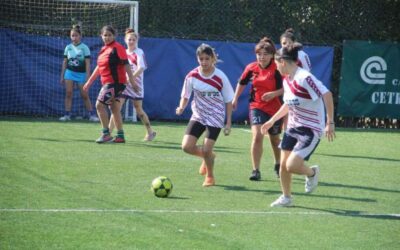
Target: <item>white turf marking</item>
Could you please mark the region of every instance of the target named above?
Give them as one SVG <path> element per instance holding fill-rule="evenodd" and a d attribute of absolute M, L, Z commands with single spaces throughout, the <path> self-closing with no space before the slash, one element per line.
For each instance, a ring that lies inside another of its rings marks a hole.
<path fill-rule="evenodd" d="M 252 133 L 253 132 L 249 129 L 240 129 L 240 130 L 248 133 Z"/>
<path fill-rule="evenodd" d="M 48 213 L 181 213 L 204 214 L 231 214 L 254 215 L 275 215 L 279 214 L 284 215 L 341 215 L 367 217 L 385 217 L 383 216 L 392 217 L 396 217 L 400 218 L 400 214 L 382 214 L 360 213 L 356 212 L 352 213 L 318 212 L 284 211 L 244 211 L 214 210 L 151 210 L 129 209 L 92 209 L 88 208 L 76 209 L 42 209 L 6 208 L 2 208 L 0 212 L 25 212 Z"/>

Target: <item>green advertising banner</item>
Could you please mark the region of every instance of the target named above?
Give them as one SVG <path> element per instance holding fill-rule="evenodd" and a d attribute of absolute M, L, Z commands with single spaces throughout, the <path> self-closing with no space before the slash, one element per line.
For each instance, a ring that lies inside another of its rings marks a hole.
<path fill-rule="evenodd" d="M 342 116 L 389 118 L 393 118 L 400 119 L 400 45 L 396 43 L 359 41 L 344 41 L 343 50 L 343 57 L 341 69 L 341 78 L 340 85 L 338 114 Z"/>

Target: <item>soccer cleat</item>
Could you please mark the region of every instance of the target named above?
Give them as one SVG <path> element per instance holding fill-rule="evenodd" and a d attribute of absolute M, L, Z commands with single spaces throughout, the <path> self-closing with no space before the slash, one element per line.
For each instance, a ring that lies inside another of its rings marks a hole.
<path fill-rule="evenodd" d="M 145 141 L 153 141 L 154 140 L 156 136 L 156 132 L 154 130 L 151 134 L 144 136 L 146 137 L 142 140 Z"/>
<path fill-rule="evenodd" d="M 315 176 L 311 177 L 306 176 L 305 181 L 305 191 L 306 193 L 310 193 L 314 191 L 318 185 L 319 171 L 319 166 L 313 166 L 310 168 L 314 170 L 314 175 Z"/>
<path fill-rule="evenodd" d="M 208 187 L 213 186 L 215 185 L 215 181 L 214 177 L 206 177 L 205 180 L 202 185 L 204 187 Z"/>
<path fill-rule="evenodd" d="M 205 175 L 207 174 L 207 168 L 206 167 L 202 165 L 199 169 L 199 174 L 204 176 Z"/>
<path fill-rule="evenodd" d="M 64 121 L 62 122 L 66 121 L 70 121 L 71 119 L 72 118 L 68 115 L 65 115 L 61 117 L 60 116 L 59 121 Z"/>
<path fill-rule="evenodd" d="M 96 140 L 96 143 L 104 143 L 109 142 L 113 140 L 113 137 L 108 134 L 104 134 Z"/>
<path fill-rule="evenodd" d="M 261 178 L 261 174 L 259 170 L 257 169 L 255 170 L 253 170 L 251 176 L 250 175 L 249 180 L 254 181 L 259 181 Z"/>
<path fill-rule="evenodd" d="M 292 202 L 293 198 L 291 197 L 286 197 L 283 195 L 282 194 L 279 198 L 269 205 L 272 207 L 287 207 L 292 206 Z"/>
<path fill-rule="evenodd" d="M 274 165 L 274 170 L 276 174 L 277 178 L 280 178 L 280 164 L 279 163 Z"/>
<path fill-rule="evenodd" d="M 99 122 L 99 118 L 97 116 L 93 115 L 89 117 L 89 121 L 94 122 Z"/>
<path fill-rule="evenodd" d="M 125 143 L 125 139 L 121 137 L 118 137 L 118 136 L 114 138 L 113 142 L 116 143 Z"/>

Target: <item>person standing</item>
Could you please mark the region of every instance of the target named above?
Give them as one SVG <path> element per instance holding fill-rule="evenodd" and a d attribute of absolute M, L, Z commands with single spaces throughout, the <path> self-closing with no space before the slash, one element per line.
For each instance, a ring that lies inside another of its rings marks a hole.
<path fill-rule="evenodd" d="M 138 89 L 128 61 L 128 58 L 124 47 L 116 41 L 116 31 L 112 26 L 106 25 L 101 30 L 101 35 L 104 45 L 101 49 L 98 56 L 96 68 L 83 87 L 83 89 L 87 92 L 95 80 L 99 75 L 101 78 L 102 87 L 99 93 L 96 103 L 96 109 L 102 125 L 102 135 L 95 141 L 98 143 L 103 143 L 111 141 L 115 143 L 125 143 L 121 112 L 121 103 L 119 99 L 122 93 L 125 89 L 128 81 L 127 75 L 132 86 L 136 92 Z M 115 126 L 118 129 L 116 138 L 111 137 L 109 129 L 109 121 L 107 109 L 109 107 L 114 118 Z"/>
<path fill-rule="evenodd" d="M 283 92 L 281 75 L 277 70 L 276 65 L 273 59 L 275 52 L 275 47 L 271 39 L 264 37 L 255 46 L 256 61 L 247 65 L 242 74 L 237 85 L 233 101 L 233 108 L 236 109 L 238 104 L 238 99 L 244 90 L 247 84 L 251 82 L 251 88 L 249 108 L 251 129 L 252 131 L 251 156 L 252 160 L 252 173 L 249 179 L 253 181 L 257 181 L 261 179 L 260 165 L 263 152 L 263 144 L 264 136 L 261 132 L 261 125 L 271 118 L 279 109 L 281 105 L 280 97 Z M 274 170 L 279 177 L 280 151 L 279 147 L 282 120 L 277 120 L 268 132 L 270 142 L 273 153 L 274 161 Z"/>
<path fill-rule="evenodd" d="M 281 160 L 280 179 L 282 191 L 282 195 L 270 205 L 273 207 L 278 207 L 291 206 L 293 202 L 291 191 L 291 184 L 292 174 L 305 175 L 305 193 L 311 193 L 317 188 L 320 169 L 317 165 L 310 167 L 306 166 L 304 161 L 308 161 L 311 155 L 318 145 L 324 132 L 329 141 L 333 141 L 335 134 L 334 130 L 333 103 L 332 94 L 316 77 L 306 70 L 297 65 L 299 47 L 293 46 L 288 47 L 283 47 L 276 52 L 275 56 L 275 60 L 277 67 L 281 74 L 285 76 L 283 81 L 284 93 L 284 103 L 277 113 L 270 119 L 262 125 L 261 130 L 265 135 L 277 120 L 288 114 L 288 124 L 280 145 L 281 149 Z"/>
<path fill-rule="evenodd" d="M 63 121 L 67 121 L 71 120 L 71 114 L 73 94 L 74 83 L 76 83 L 78 87 L 88 113 L 89 120 L 95 122 L 100 121 L 93 111 L 92 105 L 88 93 L 83 90 L 83 85 L 90 75 L 90 50 L 87 45 L 81 42 L 82 37 L 80 27 L 79 25 L 74 25 L 70 32 L 71 43 L 67 45 L 64 51 L 64 58 L 62 67 L 60 83 L 65 85 L 66 90 L 65 101 L 65 114 L 58 120 Z"/>
<path fill-rule="evenodd" d="M 129 63 L 137 84 L 139 90 L 137 94 L 129 83 L 126 88 L 123 92 L 120 98 L 121 106 L 124 104 L 126 99 L 131 99 L 133 103 L 136 110 L 138 116 L 144 125 L 146 130 L 146 134 L 143 140 L 146 141 L 153 141 L 157 133 L 152 129 L 149 118 L 143 109 L 144 87 L 143 81 L 144 77 L 143 71 L 147 69 L 144 53 L 142 49 L 138 48 L 138 42 L 139 36 L 132 28 L 128 28 L 125 32 L 125 42 L 127 45 L 127 51 L 128 59 Z M 110 131 L 112 131 L 114 127 L 113 115 L 110 121 Z"/>
<path fill-rule="evenodd" d="M 199 174 L 206 175 L 202 186 L 207 187 L 215 185 L 214 168 L 215 154 L 213 149 L 222 128 L 224 128 L 224 134 L 229 136 L 231 129 L 231 122 L 233 91 L 230 81 L 224 73 L 219 69 L 215 67 L 218 60 L 214 48 L 206 44 L 201 44 L 197 49 L 196 53 L 199 66 L 188 73 L 185 79 L 181 94 L 180 104 L 176 109 L 176 114 L 181 115 L 186 107 L 192 93 L 194 94 L 193 100 L 191 104 L 192 114 L 182 141 L 182 147 L 183 151 L 189 154 L 200 157 L 203 160 L 199 170 Z M 205 131 L 205 136 L 203 145 L 197 145 L 198 139 Z"/>

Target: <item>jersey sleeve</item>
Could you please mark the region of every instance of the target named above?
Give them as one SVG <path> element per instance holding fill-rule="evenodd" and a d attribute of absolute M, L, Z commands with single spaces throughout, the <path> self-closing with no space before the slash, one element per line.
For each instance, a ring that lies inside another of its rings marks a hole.
<path fill-rule="evenodd" d="M 116 46 L 117 53 L 120 60 L 120 63 L 126 65 L 124 64 L 129 64 L 128 58 L 125 48 L 121 45 L 119 43 L 119 46 Z"/>
<path fill-rule="evenodd" d="M 184 98 L 189 99 L 191 95 L 193 88 L 193 84 L 192 79 L 193 79 L 190 75 L 186 76 L 184 82 L 181 94 L 181 98 Z"/>
<path fill-rule="evenodd" d="M 320 81 L 312 75 L 310 73 L 304 80 L 303 85 L 308 91 L 313 101 L 317 100 L 317 99 L 322 97 L 323 95 L 329 91 L 322 83 L 321 81 Z"/>
<path fill-rule="evenodd" d="M 68 58 L 68 51 L 69 45 L 67 45 L 64 50 L 63 58 L 64 56 L 64 58 Z"/>
<path fill-rule="evenodd" d="M 222 95 L 225 103 L 228 103 L 232 101 L 234 96 L 234 92 L 231 84 L 228 78 L 225 74 L 222 74 L 221 77 L 223 82 L 223 86 L 221 90 Z"/>
<path fill-rule="evenodd" d="M 299 52 L 299 60 L 302 66 L 302 68 L 303 68 L 308 71 L 311 72 L 311 62 L 308 55 L 303 51 L 302 50 L 300 54 Z"/>
<path fill-rule="evenodd" d="M 147 68 L 147 63 L 145 59 L 145 55 L 143 51 L 143 50 L 140 49 L 138 52 L 137 57 L 137 63 L 139 67 L 144 69 L 145 71 Z"/>
<path fill-rule="evenodd" d="M 83 48 L 84 56 L 86 58 L 90 58 L 90 57 L 91 53 L 90 55 L 90 50 L 88 46 L 86 44 Z"/>
<path fill-rule="evenodd" d="M 252 77 L 252 71 L 250 65 L 248 65 L 244 70 L 240 78 L 239 79 L 239 84 L 242 85 L 247 85 L 250 81 Z"/>

